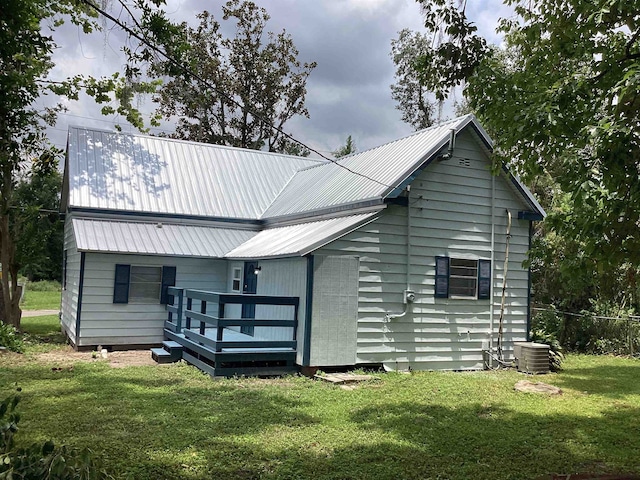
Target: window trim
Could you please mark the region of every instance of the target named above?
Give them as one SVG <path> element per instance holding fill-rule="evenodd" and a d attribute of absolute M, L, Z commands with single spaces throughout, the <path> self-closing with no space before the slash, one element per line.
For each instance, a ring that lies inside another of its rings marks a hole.
<path fill-rule="evenodd" d="M 232 268 L 231 291 L 240 293 L 242 290 L 243 283 L 242 282 L 242 270 L 244 270 L 240 267 L 232 267 Z M 234 289 L 234 285 L 237 280 L 238 284 L 238 287 Z"/>
<path fill-rule="evenodd" d="M 491 292 L 493 269 L 491 260 L 480 258 L 476 259 L 460 257 L 451 257 L 443 255 L 435 257 L 435 273 L 434 298 L 450 298 L 458 300 L 486 300 L 491 298 Z M 451 278 L 471 278 L 475 279 L 475 296 L 457 295 L 451 295 Z M 475 276 L 451 276 L 452 260 L 474 261 L 476 265 L 476 272 Z"/>
<path fill-rule="evenodd" d="M 162 266 L 154 265 L 136 265 L 132 264 L 130 269 L 129 292 L 129 303 L 136 304 L 151 304 L 160 303 L 162 291 Z M 146 284 L 157 284 L 158 288 L 156 298 L 146 297 L 137 297 L 132 301 L 133 284 L 137 285 L 140 284 L 148 285 Z M 140 281 L 133 282 L 131 279 L 135 273 L 134 268 L 155 269 L 158 271 L 158 282 L 138 282 Z"/>
<path fill-rule="evenodd" d="M 449 257 L 449 298 L 467 300 L 478 300 L 478 260 L 458 257 Z M 452 280 L 456 279 L 469 280 L 474 280 L 473 295 L 451 294 Z M 472 269 L 474 270 L 473 275 L 452 275 L 451 271 L 455 268 Z M 452 265 L 454 261 L 475 262 L 475 267 L 471 267 L 466 265 Z"/>

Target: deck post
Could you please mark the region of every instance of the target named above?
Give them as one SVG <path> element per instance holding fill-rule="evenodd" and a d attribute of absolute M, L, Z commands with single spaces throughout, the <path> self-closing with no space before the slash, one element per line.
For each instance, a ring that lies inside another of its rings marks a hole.
<path fill-rule="evenodd" d="M 200 327 L 199 331 L 201 335 L 205 335 L 206 329 L 206 324 L 204 321 L 200 321 Z M 205 314 L 206 314 L 207 307 L 207 303 L 205 300 L 201 300 L 201 306 L 200 313 Z"/>
<path fill-rule="evenodd" d="M 218 319 L 222 319 L 224 318 L 225 308 L 225 304 L 224 302 L 219 300 L 218 311 Z M 217 328 L 216 337 L 216 341 L 220 343 L 223 339 L 223 331 L 224 329 L 218 326 Z M 221 351 L 221 347 L 217 347 L 215 351 Z"/>
<path fill-rule="evenodd" d="M 180 334 L 182 330 L 183 308 L 183 296 L 184 290 L 179 288 L 179 294 L 174 296 L 174 300 L 177 296 L 178 303 L 177 301 L 177 310 L 176 323 L 175 332 Z"/>
<path fill-rule="evenodd" d="M 297 340 L 297 334 L 298 318 L 299 308 L 299 304 L 295 304 L 297 305 L 294 305 L 294 317 L 293 319 L 295 323 L 293 331 L 293 336 L 292 340 L 295 341 Z"/>
<path fill-rule="evenodd" d="M 188 296 L 187 297 L 187 304 L 186 323 L 186 329 L 189 330 L 191 329 L 191 317 L 190 317 L 188 312 L 192 309 L 192 298 Z"/>

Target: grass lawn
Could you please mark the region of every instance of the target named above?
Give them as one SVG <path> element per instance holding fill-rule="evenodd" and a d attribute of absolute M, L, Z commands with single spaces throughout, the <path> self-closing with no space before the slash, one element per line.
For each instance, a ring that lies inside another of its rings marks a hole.
<path fill-rule="evenodd" d="M 22 310 L 34 310 L 49 309 L 56 310 L 60 308 L 61 295 L 60 284 L 57 282 L 51 282 L 47 281 L 45 282 L 28 283 L 27 285 L 21 305 Z"/>
<path fill-rule="evenodd" d="M 213 380 L 185 364 L 114 369 L 101 362 L 75 364 L 73 369 L 51 370 L 56 364 L 46 363 L 33 352 L 58 347 L 37 345 L 19 362 L 13 357 L 0 357 L 0 393 L 4 399 L 18 383 L 22 388 L 20 444 L 48 439 L 78 446 L 88 446 L 101 456 L 116 478 L 151 479 L 248 479 L 252 478 L 389 479 L 530 479 L 551 473 L 640 473 L 640 360 L 611 357 L 569 356 L 564 372 L 534 378 L 563 388 L 564 394 L 555 398 L 514 392 L 513 383 L 526 377 L 516 372 L 377 374 L 378 379 L 349 390 L 303 378 Z M 24 319 L 24 327 L 35 335 L 50 339 L 55 322 Z"/>

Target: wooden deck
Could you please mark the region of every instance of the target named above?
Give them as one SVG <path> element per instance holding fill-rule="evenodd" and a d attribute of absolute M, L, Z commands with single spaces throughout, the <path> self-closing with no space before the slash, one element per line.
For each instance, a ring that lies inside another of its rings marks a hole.
<path fill-rule="evenodd" d="M 296 371 L 296 336 L 299 298 L 292 297 L 231 294 L 169 287 L 168 292 L 173 298 L 173 302 L 167 306 L 168 319 L 165 323 L 165 338 L 180 345 L 182 349 L 181 358 L 212 376 L 257 375 L 279 375 Z M 225 306 L 236 304 L 291 306 L 291 319 L 261 319 L 225 318 Z M 271 340 L 245 334 L 239 331 L 241 326 L 284 328 L 292 329 L 291 340 Z M 155 352 L 155 358 L 168 357 L 161 352 Z M 214 311 L 215 315 L 207 312 Z"/>

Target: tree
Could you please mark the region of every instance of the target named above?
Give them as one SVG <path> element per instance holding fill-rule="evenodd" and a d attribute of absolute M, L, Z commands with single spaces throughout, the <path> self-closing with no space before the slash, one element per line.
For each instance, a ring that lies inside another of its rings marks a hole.
<path fill-rule="evenodd" d="M 349 135 L 346 140 L 345 144 L 336 150 L 332 152 L 335 158 L 343 157 L 354 153 L 357 151 L 355 143 L 352 139 L 352 135 Z"/>
<path fill-rule="evenodd" d="M 395 77 L 397 81 L 391 87 L 392 97 L 396 103 L 396 109 L 402 112 L 402 120 L 411 125 L 417 130 L 421 130 L 430 126 L 434 123 L 434 103 L 429 100 L 430 91 L 416 68 L 416 60 L 428 51 L 431 41 L 430 36 L 417 32 L 413 32 L 408 29 L 404 29 L 399 32 L 399 37 L 391 42 L 391 56 L 396 67 Z"/>
<path fill-rule="evenodd" d="M 178 118 L 175 137 L 196 141 L 255 149 L 266 147 L 269 151 L 283 151 L 289 140 L 278 131 L 286 122 L 297 115 L 309 116 L 305 105 L 306 81 L 316 63 L 301 63 L 297 58 L 299 53 L 290 35 L 283 31 L 277 34 L 265 31 L 269 16 L 266 10 L 249 1 L 229 0 L 222 8 L 224 21 L 235 22 L 235 38 L 225 38 L 221 32 L 221 25 L 215 17 L 206 11 L 198 15 L 200 25 L 194 29 L 185 23 L 174 25 L 163 14 L 142 5 L 142 28 L 172 59 L 161 57 L 149 49 L 131 55 L 132 65 L 140 65 L 148 61 L 148 76 L 165 78 L 167 81 L 157 92 L 153 100 L 159 104 L 158 112 L 167 119 Z M 141 71 L 133 68 L 129 71 L 137 76 Z"/>
<path fill-rule="evenodd" d="M 587 256 L 596 259 L 601 268 L 618 268 L 625 263 L 640 267 L 640 208 L 640 87 L 640 20 L 637 3 L 618 0 L 566 1 L 540 0 L 527 1 L 505 0 L 515 11 L 515 17 L 500 22 L 499 27 L 505 38 L 505 48 L 488 48 L 463 11 L 445 0 L 423 2 L 427 28 L 432 34 L 442 28 L 448 39 L 417 62 L 427 85 L 443 97 L 456 85 L 466 81 L 465 93 L 471 107 L 496 138 L 496 162 L 510 162 L 528 181 L 544 172 L 550 174 L 567 196 L 567 204 L 549 224 L 561 235 L 579 240 Z"/>
<path fill-rule="evenodd" d="M 26 177 L 18 181 L 14 193 L 15 208 L 11 212 L 11 226 L 16 242 L 16 261 L 21 267 L 19 273 L 27 277 L 30 281 L 47 280 L 61 280 L 63 241 L 63 224 L 58 213 L 58 209 L 62 184 L 62 176 L 57 170 L 45 171 L 40 171 L 36 168 Z"/>
<path fill-rule="evenodd" d="M 116 74 L 110 78 L 96 79 L 78 76 L 59 82 L 47 82 L 46 77 L 53 65 L 51 57 L 55 44 L 50 33 L 65 20 L 69 20 L 88 32 L 97 27 L 93 10 L 81 2 L 74 0 L 4 0 L 0 5 L 0 98 L 0 206 L 0 263 L 3 267 L 0 282 L 0 317 L 3 322 L 19 328 L 21 315 L 19 304 L 21 290 L 17 281 L 21 258 L 20 253 L 22 247 L 17 236 L 15 208 L 16 204 L 15 191 L 18 181 L 34 169 L 43 174 L 54 171 L 57 165 L 57 152 L 49 146 L 44 133 L 44 123 L 54 123 L 56 114 L 64 108 L 60 105 L 40 111 L 35 105 L 35 100 L 48 93 L 66 96 L 71 99 L 77 99 L 79 91 L 83 89 L 101 103 L 116 101 L 117 109 L 135 124 L 140 121 L 140 115 L 130 102 L 133 93 L 122 77 Z M 115 108 L 107 105 L 107 111 Z"/>

